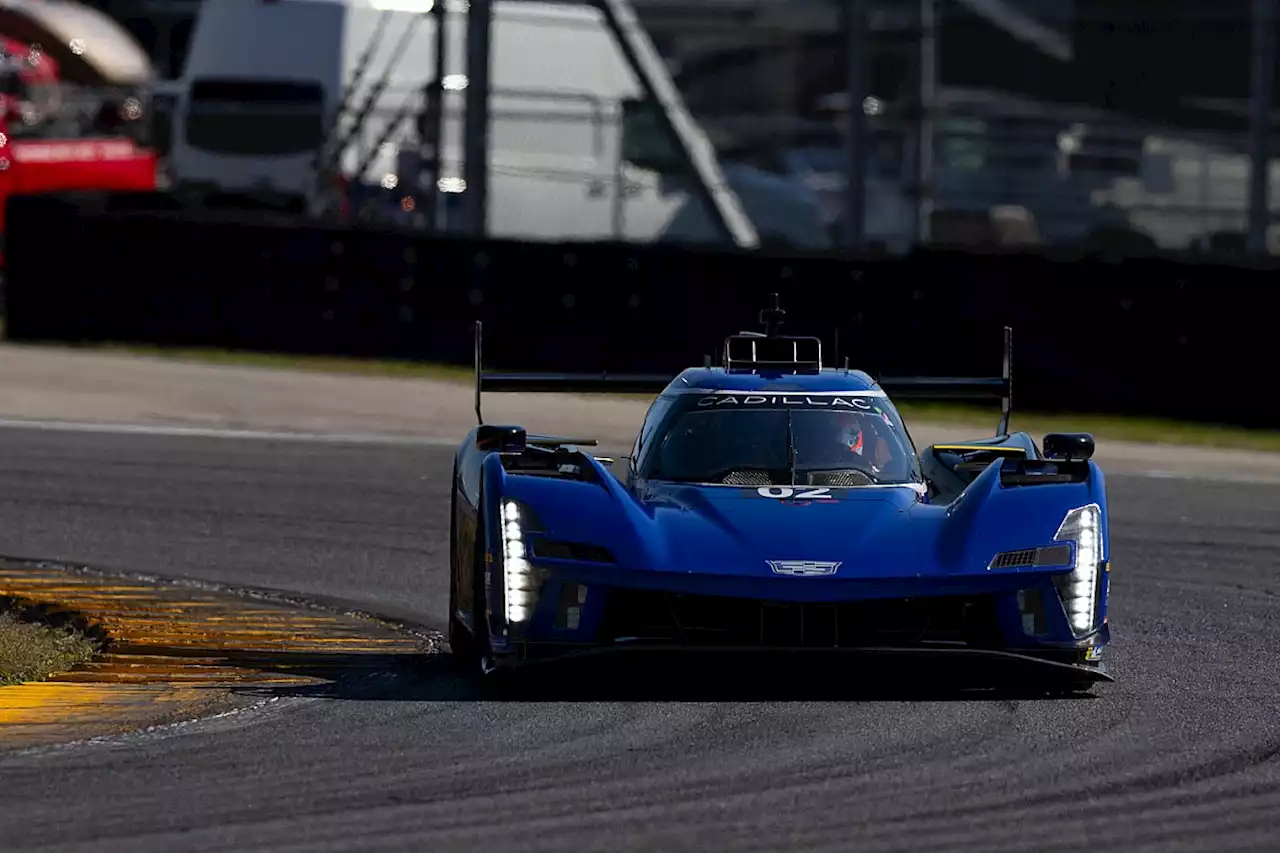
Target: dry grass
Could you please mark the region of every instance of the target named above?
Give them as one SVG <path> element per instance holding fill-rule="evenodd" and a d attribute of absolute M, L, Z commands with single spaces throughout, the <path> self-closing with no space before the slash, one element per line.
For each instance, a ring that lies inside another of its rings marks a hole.
<path fill-rule="evenodd" d="M 1234 426 L 1182 422 L 1152 418 L 1088 414 L 1033 413 L 1015 410 L 1012 427 L 1038 434 L 1054 431 L 1090 431 L 1102 441 L 1117 440 L 1279 452 L 1280 448 L 1280 431 L 1248 429 Z M 463 366 L 429 363 L 188 348 L 170 348 L 135 345 L 109 345 L 95 348 L 106 351 L 191 362 L 311 371 L 326 373 L 427 379 L 469 383 L 473 378 L 472 369 Z M 995 425 L 999 414 L 995 406 L 979 409 L 962 405 L 902 403 L 899 407 L 906 418 L 919 423 Z M 652 399 L 633 395 L 610 395 L 641 399 Z"/>
<path fill-rule="evenodd" d="M 0 686 L 33 681 L 39 681 L 92 659 L 97 647 L 90 639 L 70 629 L 55 628 L 35 623 L 21 621 L 11 613 L 0 611 Z"/>
<path fill-rule="evenodd" d="M 1011 429 L 1028 431 L 1038 439 L 1045 433 L 1057 431 L 1093 433 L 1100 441 L 1126 441 L 1173 445 L 1276 452 L 1280 451 L 1280 432 L 1206 423 L 1193 423 L 1145 417 L 1082 413 L 1077 414 L 1022 412 L 1015 407 L 1011 423 Z M 957 405 L 922 404 L 903 403 L 898 406 L 904 418 L 914 422 L 946 424 L 974 424 L 995 428 L 999 418 L 998 407 L 977 408 Z"/>

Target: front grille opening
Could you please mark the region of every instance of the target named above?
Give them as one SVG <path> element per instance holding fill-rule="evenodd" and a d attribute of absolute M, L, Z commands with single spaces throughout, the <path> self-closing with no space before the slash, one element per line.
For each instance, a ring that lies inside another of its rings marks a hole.
<path fill-rule="evenodd" d="M 814 648 L 852 648 L 880 646 L 962 645 L 972 647 L 998 647 L 998 631 L 994 602 L 989 597 L 939 597 L 826 604 L 798 604 L 663 593 L 613 590 L 602 629 L 602 641 L 630 640 L 689 646 L 738 646 Z"/>

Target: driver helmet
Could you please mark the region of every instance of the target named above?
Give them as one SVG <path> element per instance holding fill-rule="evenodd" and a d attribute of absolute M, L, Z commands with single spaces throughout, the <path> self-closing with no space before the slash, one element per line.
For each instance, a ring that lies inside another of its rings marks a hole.
<path fill-rule="evenodd" d="M 851 453 L 864 460 L 871 472 L 878 475 L 893 459 L 891 445 L 879 431 L 873 428 L 867 431 L 863 425 L 871 423 L 868 415 L 848 413 L 840 413 L 837 417 L 839 440 Z M 879 413 L 880 417 L 889 423 L 887 415 Z"/>
<path fill-rule="evenodd" d="M 865 438 L 861 423 L 861 417 L 853 414 L 840 413 L 836 415 L 837 433 L 837 438 L 852 453 L 862 455 L 865 447 Z"/>

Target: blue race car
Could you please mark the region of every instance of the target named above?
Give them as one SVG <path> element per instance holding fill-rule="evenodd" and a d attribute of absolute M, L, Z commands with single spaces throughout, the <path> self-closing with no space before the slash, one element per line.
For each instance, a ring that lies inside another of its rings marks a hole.
<path fill-rule="evenodd" d="M 1000 662 L 1043 676 L 1052 691 L 1084 690 L 1110 678 L 1100 656 L 1108 642 L 1109 534 L 1104 478 L 1089 434 L 1049 434 L 1039 447 L 1026 432 L 1008 433 L 1011 397 L 1010 332 L 1006 327 L 1004 368 L 1001 377 L 874 379 L 863 371 L 823 366 L 820 339 L 779 334 L 783 312 L 775 306 L 760 313 L 766 331 L 728 336 L 720 365 L 686 369 L 676 377 L 486 373 L 481 368 L 481 326 L 476 327 L 476 410 L 479 421 L 456 453 L 452 487 L 450 641 L 455 660 L 476 674 L 582 655 L 636 651 L 763 651 L 941 655 Z M 612 461 L 584 451 L 593 440 L 527 434 L 521 426 L 484 425 L 479 402 L 483 391 L 656 392 L 629 458 Z M 995 437 L 933 445 L 918 452 L 890 395 L 896 398 L 1000 398 L 1003 413 Z"/>

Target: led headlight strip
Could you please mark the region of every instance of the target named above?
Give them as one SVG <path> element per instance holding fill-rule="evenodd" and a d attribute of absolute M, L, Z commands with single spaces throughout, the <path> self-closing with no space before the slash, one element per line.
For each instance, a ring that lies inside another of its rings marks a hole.
<path fill-rule="evenodd" d="M 523 529 L 520 508 L 514 501 L 504 500 L 502 505 L 503 527 L 503 559 L 505 614 L 507 623 L 522 623 L 530 618 L 535 600 L 536 588 L 531 565 L 528 561 L 523 538 Z"/>
<path fill-rule="evenodd" d="M 1068 574 L 1055 576 L 1054 580 L 1074 634 L 1083 635 L 1094 629 L 1097 613 L 1097 598 L 1100 568 L 1102 563 L 1100 522 L 1101 510 L 1095 503 L 1069 511 L 1055 536 L 1055 541 L 1075 542 L 1074 569 Z"/>

